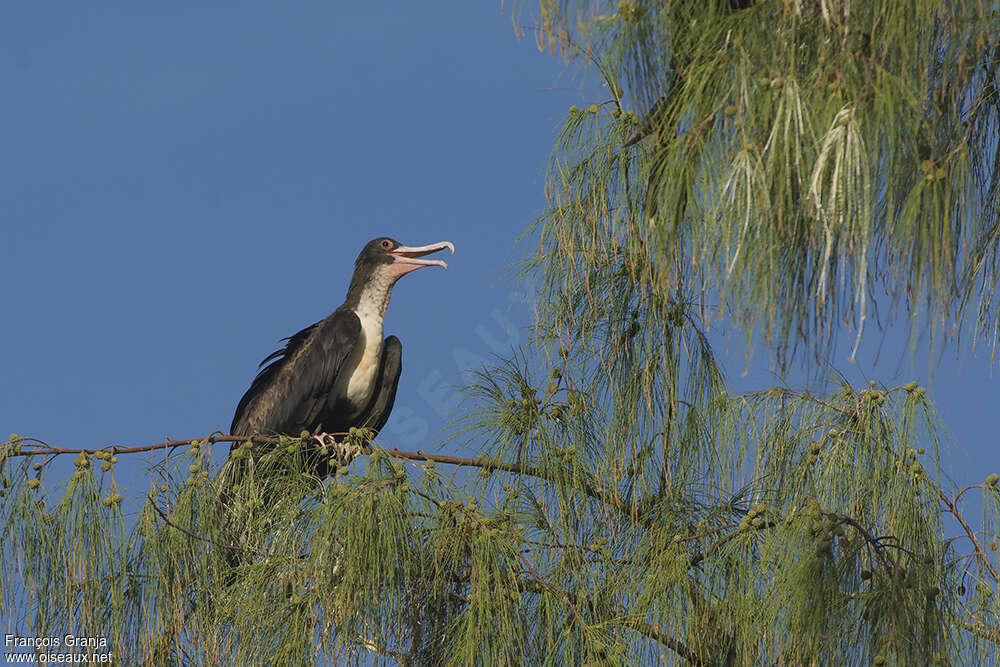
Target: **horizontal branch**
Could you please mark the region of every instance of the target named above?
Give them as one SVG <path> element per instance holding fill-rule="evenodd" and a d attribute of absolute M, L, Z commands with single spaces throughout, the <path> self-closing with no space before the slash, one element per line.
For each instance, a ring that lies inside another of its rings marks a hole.
<path fill-rule="evenodd" d="M 231 436 L 218 431 L 207 437 L 179 440 L 173 440 L 168 438 L 163 442 L 154 444 L 134 446 L 118 445 L 109 445 L 98 448 L 67 448 L 55 447 L 39 439 L 28 437 L 21 437 L 15 440 L 4 443 L 16 446 L 21 444 L 21 449 L 7 454 L 11 457 L 27 457 L 45 455 L 74 454 L 85 454 L 90 455 L 100 452 L 107 452 L 113 455 L 146 452 L 197 444 L 204 444 L 244 442 L 279 443 L 281 439 L 277 437 L 253 436 Z M 342 433 L 330 434 L 333 435 L 347 435 Z"/>
<path fill-rule="evenodd" d="M 20 449 L 7 453 L 11 457 L 24 457 L 69 454 L 81 454 L 92 455 L 98 452 L 106 452 L 112 455 L 147 452 L 196 444 L 207 445 L 219 443 L 250 442 L 277 444 L 282 438 L 265 436 L 235 436 L 216 431 L 207 437 L 178 440 L 167 439 L 163 442 L 147 445 L 130 446 L 120 445 L 109 445 L 99 448 L 67 448 L 55 447 L 39 439 L 28 437 L 19 437 L 15 440 L 3 443 L 16 446 L 21 445 Z M 496 460 L 485 457 L 464 457 L 428 453 L 421 451 L 405 451 L 394 448 L 381 450 L 392 457 L 412 461 L 431 461 L 442 464 L 503 471 L 515 474 L 530 476 L 553 483 L 561 481 L 553 471 L 540 467 Z M 618 496 L 600 491 L 587 481 L 569 483 L 591 498 L 626 513 L 630 509 Z M 350 434 L 339 432 L 328 435 L 345 436 Z"/>

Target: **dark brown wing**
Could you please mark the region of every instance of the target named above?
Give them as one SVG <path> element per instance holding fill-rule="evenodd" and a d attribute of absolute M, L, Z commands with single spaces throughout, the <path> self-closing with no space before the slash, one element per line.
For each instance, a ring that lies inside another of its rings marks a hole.
<path fill-rule="evenodd" d="M 232 435 L 247 435 L 280 433 L 296 435 L 303 429 L 311 431 L 319 424 L 322 410 L 341 370 L 354 347 L 361 333 L 361 324 L 356 314 L 351 309 L 339 309 L 327 318 L 289 337 L 285 346 L 265 359 L 261 365 L 271 362 L 261 370 L 237 406 L 231 428 Z"/>
<path fill-rule="evenodd" d="M 361 425 L 375 430 L 380 431 L 388 419 L 392 409 L 401 372 L 401 344 L 398 338 L 394 336 L 388 336 L 384 342 L 378 384 L 375 389 L 372 401 Z"/>

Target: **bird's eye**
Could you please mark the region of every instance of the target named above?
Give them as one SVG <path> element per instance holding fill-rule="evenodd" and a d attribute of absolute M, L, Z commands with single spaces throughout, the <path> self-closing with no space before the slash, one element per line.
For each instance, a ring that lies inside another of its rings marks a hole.
<path fill-rule="evenodd" d="M 387 249 L 391 247 L 391 243 L 389 240 L 385 239 L 381 241 L 381 245 L 382 247 Z"/>

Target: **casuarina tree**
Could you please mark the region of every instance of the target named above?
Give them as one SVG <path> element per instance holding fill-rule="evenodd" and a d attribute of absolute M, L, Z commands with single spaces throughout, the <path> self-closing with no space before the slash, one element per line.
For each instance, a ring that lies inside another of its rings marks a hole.
<path fill-rule="evenodd" d="M 4 610 L 29 609 L 33 634 L 57 633 L 69 623 L 111 637 L 124 663 L 312 664 L 338 660 L 395 664 L 981 664 L 998 655 L 997 546 L 1000 511 L 998 476 L 954 481 L 943 468 L 943 428 L 921 385 L 830 382 L 823 391 L 782 386 L 735 394 L 714 356 L 712 325 L 729 325 L 782 369 L 828 369 L 840 333 L 852 355 L 891 322 L 908 325 L 914 346 L 993 340 L 997 330 L 1000 13 L 974 0 L 585 2 L 542 0 L 513 8 L 516 30 L 572 64 L 593 101 L 566 111 L 545 181 L 550 208 L 524 235 L 529 257 L 518 267 L 519 279 L 535 286 L 533 342 L 477 373 L 455 418 L 455 435 L 470 455 L 402 451 L 363 428 L 337 436 L 363 453 L 322 480 L 310 474 L 316 449 L 310 437 L 213 436 L 134 448 L 162 452 L 163 463 L 134 523 L 125 521 L 111 475 L 122 448 L 80 452 L 14 436 L 3 447 Z M 246 527 L 235 540 L 206 455 L 211 444 L 245 441 L 233 452 L 287 473 L 236 482 L 232 493 Z M 78 454 L 64 496 L 44 494 L 49 454 Z M 971 517 L 963 509 L 973 497 L 983 508 Z"/>

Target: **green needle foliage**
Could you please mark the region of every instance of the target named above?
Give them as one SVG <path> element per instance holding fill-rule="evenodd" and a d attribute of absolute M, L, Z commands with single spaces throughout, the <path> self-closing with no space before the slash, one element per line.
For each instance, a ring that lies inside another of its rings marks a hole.
<path fill-rule="evenodd" d="M 570 112 L 553 154 L 548 188 L 553 208 L 534 228 L 538 251 L 523 269 L 540 283 L 533 343 L 503 363 L 478 370 L 455 429 L 473 455 L 467 457 L 379 448 L 363 430 L 345 436 L 363 452 L 324 481 L 311 475 L 320 452 L 308 438 L 259 438 L 240 447 L 221 470 L 213 470 L 207 438 L 178 453 L 176 443 L 160 444 L 148 494 L 128 517 L 113 481 L 115 450 L 80 453 L 69 480 L 51 485 L 45 475 L 60 450 L 16 435 L 0 446 L 1 615 L 31 637 L 73 633 L 107 637 L 120 664 L 271 664 L 534 665 L 982 664 L 996 658 L 1000 641 L 996 542 L 1000 539 L 1000 477 L 952 483 L 942 470 L 942 427 L 922 387 L 834 384 L 824 394 L 779 387 L 736 396 L 728 390 L 705 330 L 711 316 L 729 314 L 751 335 L 759 328 L 782 360 L 802 342 L 821 352 L 846 324 L 858 337 L 879 293 L 888 309 L 945 332 L 978 297 L 981 334 L 996 326 L 996 56 L 999 31 L 994 11 L 974 2 L 668 2 L 540 2 L 538 41 L 594 69 L 611 98 Z M 963 516 L 970 493 L 982 498 L 982 517 Z"/>
<path fill-rule="evenodd" d="M 550 281 L 574 282 L 586 273 L 621 267 L 622 261 L 601 267 L 600 257 L 621 258 L 642 290 L 650 283 L 663 293 L 690 291 L 713 314 L 730 313 L 749 335 L 760 331 L 783 359 L 800 342 L 820 350 L 844 324 L 860 339 L 867 322 L 875 317 L 874 294 L 884 294 L 882 317 L 892 320 L 901 310 L 915 331 L 948 334 L 961 325 L 970 304 L 979 316 L 978 332 L 995 341 L 998 326 L 997 293 L 1000 98 L 995 85 L 1000 56 L 1000 15 L 995 4 L 969 0 L 853 1 L 684 0 L 667 2 L 540 0 L 539 42 L 576 60 L 605 86 L 604 98 L 585 110 L 571 110 L 553 157 L 549 186 L 555 208 L 545 222 L 539 261 Z"/>

